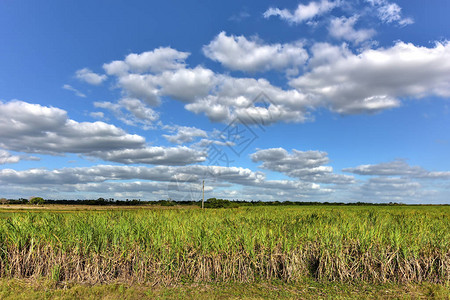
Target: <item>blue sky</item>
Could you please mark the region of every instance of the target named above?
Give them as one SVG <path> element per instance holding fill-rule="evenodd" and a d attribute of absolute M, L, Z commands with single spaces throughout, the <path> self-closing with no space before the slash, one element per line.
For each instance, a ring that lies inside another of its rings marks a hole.
<path fill-rule="evenodd" d="M 106 198 L 155 200 L 171 198 L 176 200 L 199 199 L 202 179 L 206 181 L 206 197 L 249 200 L 434 203 L 450 203 L 450 132 L 450 52 L 448 15 L 450 3 L 446 1 L 347 0 L 222 2 L 212 1 L 21 1 L 5 0 L 0 3 L 0 197 L 13 198 L 37 196 L 54 199 Z"/>

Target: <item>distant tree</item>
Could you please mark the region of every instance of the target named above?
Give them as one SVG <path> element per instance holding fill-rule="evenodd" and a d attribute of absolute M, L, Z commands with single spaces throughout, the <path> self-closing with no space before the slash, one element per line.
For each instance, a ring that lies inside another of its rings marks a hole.
<path fill-rule="evenodd" d="M 83 200 L 79 202 L 85 204 L 90 205 L 107 205 L 108 203 L 106 199 L 101 197 L 95 200 Z"/>
<path fill-rule="evenodd" d="M 0 202 L 2 205 L 7 204 L 10 202 L 5 198 L 1 198 L 0 201 Z"/>
<path fill-rule="evenodd" d="M 239 207 L 239 204 L 232 202 L 228 200 L 213 198 L 208 198 L 204 204 L 205 208 L 232 208 Z"/>
<path fill-rule="evenodd" d="M 41 205 L 45 203 L 45 200 L 41 197 L 34 197 L 30 199 L 29 202 L 30 204 Z"/>
<path fill-rule="evenodd" d="M 19 198 L 19 200 L 17 200 L 21 203 L 19 204 L 26 204 L 30 201 L 28 199 L 24 198 Z"/>

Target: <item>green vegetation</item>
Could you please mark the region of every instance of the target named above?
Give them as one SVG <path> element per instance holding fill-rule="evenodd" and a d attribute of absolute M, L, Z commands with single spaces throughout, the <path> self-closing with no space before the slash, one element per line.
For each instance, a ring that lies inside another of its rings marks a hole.
<path fill-rule="evenodd" d="M 34 197 L 29 200 L 29 204 L 39 205 L 43 205 L 45 202 L 45 200 L 41 197 Z"/>
<path fill-rule="evenodd" d="M 418 284 L 371 284 L 363 283 L 351 284 L 347 283 L 307 281 L 293 283 L 275 282 L 237 283 L 219 283 L 178 284 L 166 286 L 142 284 L 138 285 L 118 284 L 118 283 L 99 285 L 88 285 L 64 283 L 59 285 L 49 281 L 10 280 L 0 279 L 0 299 L 22 299 L 26 300 L 35 299 L 184 299 L 293 299 L 407 299 L 447 299 L 450 294 L 450 286 L 426 283 Z"/>
<path fill-rule="evenodd" d="M 321 282 L 414 283 L 426 282 L 448 285 L 450 280 L 450 206 L 387 206 L 377 207 L 355 206 L 280 206 L 274 207 L 245 207 L 225 209 L 144 209 L 109 211 L 47 212 L 14 212 L 0 211 L 0 278 L 27 278 L 34 280 L 46 278 L 55 282 L 101 283 L 124 282 L 152 283 L 157 284 L 224 282 L 269 282 L 275 280 L 287 283 L 309 279 Z"/>

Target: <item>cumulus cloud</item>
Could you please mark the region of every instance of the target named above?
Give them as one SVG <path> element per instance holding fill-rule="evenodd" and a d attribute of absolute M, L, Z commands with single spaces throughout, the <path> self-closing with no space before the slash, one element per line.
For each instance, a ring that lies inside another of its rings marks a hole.
<path fill-rule="evenodd" d="M 214 71 L 198 66 L 192 69 L 187 68 L 174 71 L 167 71 L 152 79 L 155 85 L 159 87 L 161 95 L 166 95 L 185 102 L 191 102 L 212 92 L 217 82 L 217 77 Z"/>
<path fill-rule="evenodd" d="M 152 128 L 153 123 L 159 119 L 159 114 L 151 108 L 144 103 L 138 99 L 132 98 L 123 98 L 116 103 L 108 102 L 94 102 L 94 106 L 99 108 L 103 108 L 109 110 L 114 114 L 116 118 L 128 125 L 137 126 L 141 125 L 144 129 L 148 129 Z"/>
<path fill-rule="evenodd" d="M 220 83 L 217 85 L 216 92 L 186 105 L 185 108 L 190 111 L 197 113 L 204 113 L 212 122 L 229 122 L 236 121 L 241 123 L 267 125 L 278 122 L 305 122 L 308 118 L 308 99 L 301 93 L 296 90 L 284 90 L 274 86 L 264 79 L 242 78 L 235 78 L 223 75 L 218 78 Z"/>
<path fill-rule="evenodd" d="M 3 164 L 16 163 L 20 161 L 20 157 L 18 156 L 11 155 L 8 151 L 2 150 L 0 148 L 0 164 Z"/>
<path fill-rule="evenodd" d="M 90 167 L 68 168 L 51 170 L 43 169 L 33 169 L 20 171 L 9 169 L 0 169 L 0 186 L 5 187 L 11 190 L 21 185 L 26 185 L 29 192 L 35 190 L 60 193 L 65 192 L 73 192 L 80 196 L 80 192 L 95 192 L 103 195 L 118 192 L 145 195 L 149 197 L 154 193 L 160 196 L 174 195 L 178 200 L 188 195 L 198 200 L 192 192 L 199 192 L 201 180 L 207 179 L 206 192 L 214 191 L 215 197 L 225 191 L 221 187 L 232 188 L 227 190 L 239 199 L 276 200 L 298 199 L 298 197 L 306 197 L 332 193 L 331 189 L 324 189 L 314 183 L 285 180 L 266 180 L 264 172 L 254 172 L 246 168 L 196 165 L 176 167 L 170 166 L 158 166 L 154 167 L 98 165 Z M 283 195 L 283 199 L 274 199 Z M 245 187 L 244 191 L 240 187 Z"/>
<path fill-rule="evenodd" d="M 267 71 L 273 69 L 287 71 L 290 73 L 298 73 L 298 68 L 302 67 L 309 56 L 301 43 L 275 44 L 265 44 L 256 38 L 250 40 L 243 36 L 236 36 L 232 35 L 228 36 L 225 32 L 221 32 L 207 45 L 203 46 L 203 53 L 209 58 L 219 62 L 226 67 L 233 70 L 248 71 L 248 72 Z"/>
<path fill-rule="evenodd" d="M 247 168 L 198 165 L 176 167 L 170 166 L 158 166 L 154 167 L 134 166 L 124 166 L 100 165 L 98 166 L 74 168 L 67 168 L 51 170 L 43 169 L 33 169 L 18 171 L 10 169 L 4 169 L 0 170 L 0 182 L 7 184 L 75 184 L 121 180 L 147 180 L 163 182 L 168 182 L 175 181 L 188 183 L 193 182 L 199 182 L 207 176 L 212 176 L 226 182 L 247 185 L 256 185 L 264 181 L 265 177 L 261 172 L 253 172 Z"/>
<path fill-rule="evenodd" d="M 214 73 L 211 70 L 198 66 L 193 69 L 187 69 L 170 70 L 157 74 L 147 74 L 127 73 L 118 75 L 118 87 L 122 88 L 122 92 L 125 97 L 141 99 L 151 106 L 159 106 L 161 96 L 170 96 L 178 100 L 185 101 L 192 101 L 198 97 L 206 96 L 214 86 L 216 78 Z"/>
<path fill-rule="evenodd" d="M 384 23 L 396 23 L 402 26 L 413 24 L 414 22 L 412 18 L 406 18 L 402 17 L 401 8 L 398 4 L 390 2 L 386 0 L 366 0 L 371 6 L 376 8 L 379 19 Z"/>
<path fill-rule="evenodd" d="M 357 196 L 357 201 L 379 202 L 407 202 L 422 201 L 427 192 L 423 190 L 423 186 L 419 183 L 406 178 L 386 177 L 374 177 L 376 178 L 371 178 L 360 186 L 354 191 Z"/>
<path fill-rule="evenodd" d="M 172 95 L 177 96 L 181 99 L 187 98 L 190 99 L 200 94 L 207 94 L 209 90 L 209 81 L 213 73 L 209 70 L 199 67 L 192 69 L 186 68 L 185 59 L 191 54 L 188 52 L 181 52 L 169 47 L 161 47 L 150 51 L 139 53 L 132 53 L 126 56 L 125 60 L 118 60 L 102 65 L 106 72 L 117 77 L 117 87 L 122 89 L 123 98 L 135 98 L 143 101 L 152 106 L 158 106 L 160 103 L 160 97 L 164 95 Z"/>
<path fill-rule="evenodd" d="M 340 39 L 346 40 L 354 43 L 359 44 L 371 38 L 375 35 L 376 31 L 373 29 L 362 29 L 356 30 L 354 27 L 359 17 L 355 14 L 354 16 L 347 18 L 346 17 L 334 18 L 331 21 L 328 29 L 331 36 L 335 38 Z"/>
<path fill-rule="evenodd" d="M 208 147 L 212 145 L 223 146 L 229 146 L 231 147 L 236 145 L 236 143 L 231 141 L 214 140 L 210 139 L 201 139 L 200 141 L 192 145 L 192 147 L 203 148 L 204 148 Z"/>
<path fill-rule="evenodd" d="M 353 168 L 346 168 L 342 171 L 364 176 L 371 176 L 368 180 L 364 181 L 359 185 L 353 188 L 352 193 L 357 201 L 388 202 L 416 202 L 423 203 L 426 198 L 435 203 L 446 203 L 448 199 L 446 197 L 448 192 L 446 187 L 440 184 L 444 180 L 450 180 L 450 171 L 429 171 L 419 166 L 411 166 L 404 160 L 398 159 L 393 161 L 374 164 L 361 165 Z"/>
<path fill-rule="evenodd" d="M 161 97 L 167 96 L 173 99 L 190 104 L 208 96 L 216 90 L 220 80 L 219 76 L 212 71 L 201 66 L 190 68 L 186 66 L 185 59 L 189 56 L 189 52 L 182 52 L 169 48 L 159 48 L 152 51 L 145 52 L 140 54 L 130 54 L 122 61 L 114 61 L 103 66 L 108 74 L 113 75 L 117 78 L 117 87 L 120 88 L 123 98 L 134 99 L 134 103 L 140 100 L 151 106 L 158 106 L 161 102 Z M 122 110 L 126 109 L 130 111 L 130 107 L 125 105 L 121 99 L 118 103 L 104 102 L 99 102 L 95 103 L 96 106 L 108 109 L 112 111 L 123 121 L 130 122 L 129 116 L 123 116 Z M 145 114 L 145 119 L 156 120 L 157 114 L 148 107 Z M 142 120 L 142 105 L 132 111 L 137 118 Z M 134 117 L 133 123 L 143 123 L 137 122 Z"/>
<path fill-rule="evenodd" d="M 105 116 L 103 112 L 91 112 L 89 115 L 94 118 L 98 119 L 102 119 L 106 117 Z"/>
<path fill-rule="evenodd" d="M 211 120 L 215 122 L 230 122 L 234 120 L 254 124 L 258 123 L 271 124 L 279 121 L 292 122 L 304 122 L 307 118 L 307 107 L 309 103 L 303 94 L 294 89 L 286 90 L 273 86 L 266 79 L 240 78 L 234 78 L 227 75 L 217 74 L 210 70 L 200 66 L 189 68 L 178 65 L 176 69 L 163 71 L 159 73 L 137 73 L 123 72 L 123 65 L 129 66 L 126 61 L 115 61 L 113 69 L 118 73 L 114 73 L 117 78 L 117 84 L 125 98 L 139 99 L 152 106 L 160 105 L 160 97 L 165 96 L 186 103 L 185 108 L 196 113 L 204 113 Z M 95 105 L 117 111 L 121 107 L 120 103 L 102 102 Z M 256 103 L 255 98 L 263 92 L 271 100 L 262 105 Z M 107 71 L 112 65 L 106 65 Z"/>
<path fill-rule="evenodd" d="M 121 105 L 134 116 L 137 120 L 153 122 L 157 120 L 158 120 L 159 116 L 155 111 L 147 106 L 139 100 L 138 99 L 128 98 L 124 98 L 119 101 L 119 105 Z"/>
<path fill-rule="evenodd" d="M 40 159 L 39 157 L 31 156 L 19 155 L 21 156 L 15 155 L 13 155 L 7 151 L 0 149 L 0 164 L 8 164 L 17 163 L 22 160 L 37 161 L 41 160 Z"/>
<path fill-rule="evenodd" d="M 184 165 L 204 161 L 206 156 L 203 152 L 185 147 L 148 147 L 143 136 L 129 134 L 116 126 L 102 122 L 77 122 L 68 118 L 66 111 L 52 107 L 47 107 L 36 104 L 32 104 L 20 101 L 13 101 L 5 103 L 0 102 L 0 147 L 4 149 L 29 153 L 40 153 L 56 155 L 67 153 L 75 153 L 128 164 L 137 163 L 169 165 Z"/>
<path fill-rule="evenodd" d="M 323 0 L 319 2 L 314 1 L 310 2 L 306 5 L 300 3 L 294 12 L 289 11 L 291 10 L 285 9 L 281 9 L 272 7 L 265 11 L 263 15 L 266 19 L 272 16 L 277 16 L 286 21 L 290 23 L 298 24 L 312 19 L 318 16 L 325 14 L 329 12 L 340 4 L 339 1 L 333 1 Z"/>
<path fill-rule="evenodd" d="M 169 47 L 161 47 L 151 51 L 145 52 L 138 54 L 133 53 L 128 55 L 125 59 L 125 63 L 128 65 L 130 70 L 138 73 L 151 72 L 156 73 L 168 70 L 172 70 L 186 67 L 185 66 L 185 59 L 191 54 L 188 52 L 181 52 Z"/>
<path fill-rule="evenodd" d="M 167 186 L 163 185 L 159 182 L 139 181 L 133 182 L 110 182 L 94 183 L 78 184 L 72 187 L 72 189 L 82 193 L 91 192 L 102 194 L 108 193 L 120 198 L 136 198 L 147 197 L 147 199 L 152 196 L 157 198 L 150 199 L 155 200 L 159 200 L 163 198 L 166 198 L 168 193 Z M 186 183 L 176 187 L 178 196 L 174 199 L 181 200 L 183 194 L 192 192 L 193 191 L 201 192 L 202 186 L 198 183 Z M 205 193 L 212 191 L 213 187 L 205 186 Z M 199 197 L 191 200 L 197 200 L 201 197 Z M 171 195 L 174 193 L 171 190 Z"/>
<path fill-rule="evenodd" d="M 126 74 L 129 70 L 130 68 L 126 62 L 121 60 L 117 60 L 115 61 L 111 61 L 113 62 L 103 64 L 103 68 L 108 75 L 114 75 L 119 76 L 117 75 L 122 75 Z"/>
<path fill-rule="evenodd" d="M 9 150 L 31 153 L 36 153 L 59 154 L 68 152 L 71 153 L 89 153 L 93 151 L 103 151 L 142 147 L 145 143 L 145 139 L 141 136 L 128 134 L 120 128 L 103 122 L 84 122 L 80 123 L 68 118 L 66 111 L 53 107 L 48 107 L 15 100 L 4 103 L 0 101 L 0 147 Z"/>
<path fill-rule="evenodd" d="M 44 169 L 32 169 L 20 171 L 9 169 L 4 169 L 0 171 L 0 182 L 7 184 L 78 184 L 96 182 L 103 182 L 109 180 L 122 180 L 135 179 L 156 180 L 160 177 L 162 181 L 171 179 L 170 175 L 166 175 L 161 170 L 167 171 L 165 167 L 160 167 L 151 168 L 143 167 L 115 166 L 107 165 L 99 165 L 101 166 L 74 168 L 65 168 L 52 170 Z"/>
<path fill-rule="evenodd" d="M 283 173 L 291 177 L 298 178 L 305 181 L 311 182 L 324 183 L 347 184 L 355 182 L 353 176 L 342 175 L 334 174 L 332 166 L 325 166 L 329 161 L 329 159 L 326 152 L 314 151 L 300 151 L 293 149 L 291 154 L 282 148 L 273 148 L 267 149 L 259 150 L 251 155 L 251 159 L 255 162 L 262 162 L 261 168 Z"/>
<path fill-rule="evenodd" d="M 206 153 L 186 147 L 147 147 L 139 149 L 129 149 L 110 151 L 94 152 L 89 155 L 101 158 L 107 161 L 112 161 L 127 164 L 143 164 L 166 165 L 185 165 L 202 162 L 206 160 Z"/>
<path fill-rule="evenodd" d="M 75 74 L 77 79 L 88 83 L 92 85 L 99 85 L 108 78 L 107 77 L 107 76 L 103 74 L 104 75 L 100 75 L 91 71 L 91 70 L 87 68 L 82 68 L 84 69 L 77 70 Z"/>
<path fill-rule="evenodd" d="M 155 76 L 151 75 L 133 74 L 126 73 L 119 76 L 118 79 L 118 86 L 122 88 L 122 93 L 124 97 L 130 98 L 134 98 L 139 99 L 144 101 L 148 104 L 152 106 L 158 106 L 160 103 L 159 93 L 159 89 L 154 80 Z"/>
<path fill-rule="evenodd" d="M 185 103 L 186 109 L 197 114 L 205 114 L 212 122 L 239 122 L 247 124 L 262 124 L 266 125 L 278 122 L 303 122 L 312 119 L 311 112 L 318 108 L 324 107 L 338 113 L 345 114 L 371 113 L 400 106 L 402 98 L 419 98 L 431 95 L 446 97 L 450 95 L 450 42 L 436 43 L 434 47 L 417 46 L 398 41 L 394 46 L 386 48 L 367 49 L 355 54 L 346 44 L 336 46 L 326 43 L 315 43 L 310 50 L 312 56 L 307 60 L 303 75 L 289 80 L 290 89 L 285 89 L 272 85 L 268 80 L 261 78 L 238 78 L 223 74 L 218 74 L 201 66 L 188 68 L 183 64 L 174 62 L 163 72 L 160 68 L 158 73 L 132 73 L 126 61 L 122 61 L 130 71 L 117 73 L 117 86 L 121 89 L 123 98 L 138 99 L 151 106 L 159 106 L 162 97 L 168 97 Z M 369 37 L 371 33 L 364 34 L 351 28 L 356 18 L 338 20 L 344 28 L 338 35 L 358 43 Z M 216 37 L 216 41 L 229 41 L 238 48 L 237 53 L 242 52 L 243 45 L 272 49 L 272 45 L 266 45 L 241 37 L 228 36 L 223 32 Z M 264 63 L 256 60 L 247 64 L 241 62 L 242 69 L 263 68 Z M 273 55 L 274 62 L 269 64 L 271 68 L 279 64 L 277 56 Z M 267 101 L 259 102 L 255 99 L 263 93 Z M 109 104 L 111 106 L 125 107 L 119 103 Z M 151 119 L 156 119 L 156 113 L 150 113 Z M 214 49 L 214 40 L 207 49 Z"/>
<path fill-rule="evenodd" d="M 168 130 L 173 133 L 176 132 L 175 134 L 171 135 L 162 135 L 170 142 L 176 144 L 181 144 L 193 142 L 196 139 L 202 137 L 206 138 L 207 137 L 207 133 L 203 130 L 194 127 L 180 126 L 171 126 L 167 125 L 162 128 Z"/>
<path fill-rule="evenodd" d="M 348 172 L 360 175 L 383 176 L 400 176 L 414 178 L 446 179 L 450 179 L 450 171 L 429 171 L 419 166 L 411 166 L 404 160 L 399 159 L 390 162 L 386 162 L 372 165 L 361 165 L 353 168 L 349 168 L 343 169 L 344 172 Z"/>
<path fill-rule="evenodd" d="M 64 84 L 62 88 L 66 90 L 68 90 L 74 92 L 76 96 L 84 98 L 86 97 L 86 95 L 73 87 L 72 86 L 68 84 Z"/>
<path fill-rule="evenodd" d="M 102 66 L 109 75 L 122 75 L 128 72 L 135 73 L 160 73 L 164 71 L 180 69 L 186 66 L 185 60 L 191 54 L 188 52 L 181 52 L 169 47 L 160 47 L 153 50 L 140 53 L 141 54 L 133 53 L 126 56 L 124 60 L 118 60 L 106 63 Z"/>
<path fill-rule="evenodd" d="M 317 184 L 313 183 L 287 180 L 275 180 L 271 181 L 267 181 L 265 185 L 256 187 L 252 186 L 245 186 L 239 193 L 235 193 L 235 191 L 224 190 L 223 192 L 226 198 L 237 198 L 251 200 L 276 201 L 319 201 L 336 202 L 338 199 L 333 189 L 328 188 L 324 188 Z"/>
<path fill-rule="evenodd" d="M 446 97 L 450 96 L 450 43 L 437 43 L 431 48 L 401 42 L 397 42 L 392 48 L 367 49 L 359 54 L 354 54 L 345 47 L 339 47 L 328 44 L 321 43 L 314 45 L 312 49 L 311 70 L 303 75 L 290 81 L 290 85 L 307 94 L 309 99 L 313 99 L 332 110 L 342 114 L 363 113 L 373 112 L 399 106 L 400 102 L 399 98 L 406 97 L 420 98 L 429 95 Z"/>

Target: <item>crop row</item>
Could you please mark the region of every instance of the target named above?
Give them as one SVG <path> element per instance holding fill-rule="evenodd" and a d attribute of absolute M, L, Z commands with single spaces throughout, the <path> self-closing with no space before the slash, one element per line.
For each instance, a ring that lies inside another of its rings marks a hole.
<path fill-rule="evenodd" d="M 146 210 L 55 213 L 48 212 L 0 213 L 0 277 L 48 277 L 58 280 L 69 280 L 81 282 L 107 282 L 116 280 L 135 281 L 175 281 L 180 280 L 203 281 L 247 281 L 273 279 L 294 281 L 307 276 L 319 279 L 346 281 L 358 280 L 382 282 L 390 281 L 417 282 L 450 282 L 450 211 L 449 207 L 259 207 L 232 209 L 211 209 L 203 211 L 198 209 Z"/>

